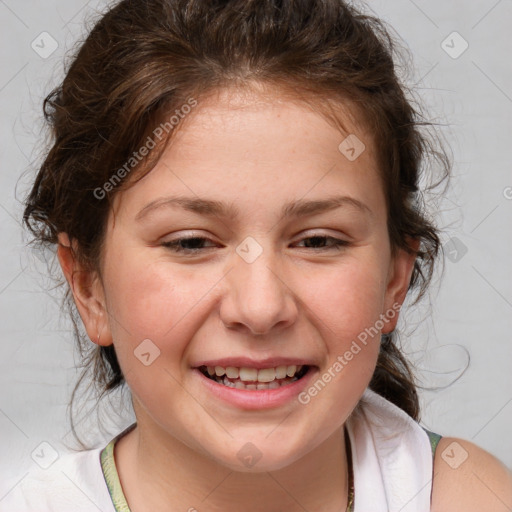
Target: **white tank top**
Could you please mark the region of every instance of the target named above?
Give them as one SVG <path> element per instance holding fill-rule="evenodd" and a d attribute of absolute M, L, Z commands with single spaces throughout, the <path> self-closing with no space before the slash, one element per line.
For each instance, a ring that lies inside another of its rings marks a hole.
<path fill-rule="evenodd" d="M 433 454 L 440 436 L 427 431 L 396 406 L 368 388 L 346 423 L 350 442 L 354 483 L 354 512 L 429 512 L 433 470 Z M 0 497 L 0 512 L 129 512 L 118 477 L 113 456 L 114 443 L 133 428 L 135 423 L 115 437 L 106 447 L 63 455 L 51 467 L 44 469 L 34 465 L 28 474 L 15 477 L 2 475 L 2 482 L 7 483 L 7 493 Z"/>
<path fill-rule="evenodd" d="M 433 458 L 440 436 L 423 428 L 401 409 L 368 388 L 346 423 L 351 445 L 354 480 L 354 512 L 430 512 L 433 471 Z"/>

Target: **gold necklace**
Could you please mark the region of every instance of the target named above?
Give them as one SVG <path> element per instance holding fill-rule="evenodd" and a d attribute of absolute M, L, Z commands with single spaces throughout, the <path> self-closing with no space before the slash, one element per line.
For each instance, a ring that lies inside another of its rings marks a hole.
<path fill-rule="evenodd" d="M 346 451 L 348 472 L 348 499 L 346 512 L 353 512 L 355 494 L 354 489 L 354 482 L 352 462 L 352 455 L 351 446 L 347 430 L 345 425 L 344 430 L 344 434 Z"/>

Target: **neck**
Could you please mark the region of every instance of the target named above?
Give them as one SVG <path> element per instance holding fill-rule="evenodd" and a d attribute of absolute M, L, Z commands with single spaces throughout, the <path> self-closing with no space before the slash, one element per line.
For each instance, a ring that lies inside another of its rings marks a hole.
<path fill-rule="evenodd" d="M 293 512 L 300 511 L 345 512 L 348 493 L 348 469 L 343 428 L 337 430 L 321 444 L 288 466 L 275 471 L 251 472 L 236 472 L 198 453 L 165 432 L 141 428 L 139 425 L 116 443 L 115 450 L 116 465 L 126 498 L 132 512 L 141 512 L 157 510 L 180 510 L 192 512 L 233 512 L 248 509 L 254 512 L 283 511 Z"/>

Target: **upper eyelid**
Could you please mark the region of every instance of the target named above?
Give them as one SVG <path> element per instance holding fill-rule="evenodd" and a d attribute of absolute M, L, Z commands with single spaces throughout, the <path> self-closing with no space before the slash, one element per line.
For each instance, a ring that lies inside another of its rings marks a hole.
<path fill-rule="evenodd" d="M 317 237 L 336 238 L 343 237 L 350 238 L 346 233 L 340 234 L 342 233 L 333 234 L 325 232 L 311 232 L 307 231 L 301 234 L 297 237 L 293 238 L 304 239 L 304 238 Z M 199 234 L 192 233 L 190 234 L 184 234 L 170 240 L 165 240 L 165 242 L 170 242 L 186 240 L 191 239 L 203 239 L 214 242 L 219 243 L 215 239 L 210 236 L 203 234 Z"/>
<path fill-rule="evenodd" d="M 299 230 L 295 236 L 316 236 L 317 234 L 321 236 L 349 236 L 347 232 L 339 226 L 340 227 L 311 227 Z M 186 228 L 172 233 L 168 233 L 166 236 L 170 236 L 179 234 L 176 239 L 187 238 L 211 238 L 212 236 L 208 231 L 208 227 L 205 231 L 203 228 Z"/>

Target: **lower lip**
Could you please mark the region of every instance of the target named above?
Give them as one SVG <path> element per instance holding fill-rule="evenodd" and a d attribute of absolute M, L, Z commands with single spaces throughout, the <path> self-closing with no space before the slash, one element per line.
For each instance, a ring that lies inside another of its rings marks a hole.
<path fill-rule="evenodd" d="M 252 410 L 256 409 L 275 408 L 283 405 L 295 399 L 307 387 L 309 382 L 317 371 L 317 367 L 310 367 L 307 373 L 300 379 L 276 389 L 252 390 L 237 389 L 226 386 L 206 377 L 199 369 L 194 368 L 192 373 L 199 378 L 208 391 L 222 400 L 242 409 Z"/>

